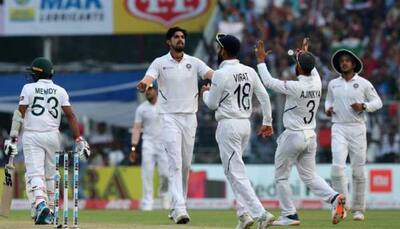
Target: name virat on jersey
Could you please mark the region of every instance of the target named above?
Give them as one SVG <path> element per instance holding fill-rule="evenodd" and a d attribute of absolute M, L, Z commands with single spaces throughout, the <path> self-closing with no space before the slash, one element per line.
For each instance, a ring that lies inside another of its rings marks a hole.
<path fill-rule="evenodd" d="M 41 88 L 35 88 L 35 92 L 36 94 L 49 95 L 53 95 L 51 94 L 55 95 L 57 90 L 58 89 L 50 88 L 45 88 L 47 89 Z"/>
<path fill-rule="evenodd" d="M 249 79 L 247 74 L 246 72 L 244 73 L 233 74 L 235 81 L 236 82 L 248 81 Z"/>
<path fill-rule="evenodd" d="M 319 90 L 312 90 L 310 91 L 302 91 L 300 97 L 301 99 L 305 99 L 320 98 L 321 96 L 321 91 Z"/>

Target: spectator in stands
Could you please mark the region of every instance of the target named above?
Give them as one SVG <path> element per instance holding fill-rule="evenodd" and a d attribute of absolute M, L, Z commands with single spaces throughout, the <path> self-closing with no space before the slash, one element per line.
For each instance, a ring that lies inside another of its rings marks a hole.
<path fill-rule="evenodd" d="M 114 143 L 114 139 L 112 134 L 108 131 L 106 122 L 99 122 L 96 126 L 96 128 L 91 135 L 89 139 L 89 140 L 93 154 L 92 164 L 102 165 L 106 166 L 109 165 L 109 155 L 108 155 L 112 148 Z"/>
<path fill-rule="evenodd" d="M 380 152 L 376 159 L 376 162 L 383 163 L 394 163 L 399 161 L 400 149 L 400 136 L 397 130 L 397 126 L 392 126 L 389 131 L 389 132 L 384 134 L 382 138 L 382 143 L 381 147 Z"/>

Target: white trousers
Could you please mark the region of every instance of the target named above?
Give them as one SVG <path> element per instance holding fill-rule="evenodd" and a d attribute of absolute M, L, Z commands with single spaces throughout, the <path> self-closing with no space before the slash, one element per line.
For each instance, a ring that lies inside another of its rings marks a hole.
<path fill-rule="evenodd" d="M 366 177 L 365 167 L 367 148 L 367 143 L 366 128 L 365 124 L 352 123 L 334 123 L 332 127 L 332 166 L 331 171 L 333 188 L 337 191 L 343 193 L 348 197 L 348 178 L 345 176 L 346 160 L 349 155 L 352 169 L 352 187 L 353 187 L 351 207 L 353 211 L 365 211 L 365 205 Z M 347 201 L 346 205 L 350 208 L 350 201 Z"/>
<path fill-rule="evenodd" d="M 171 209 L 180 210 L 186 210 L 186 204 L 189 174 L 193 153 L 197 123 L 196 114 L 162 114 L 161 117 L 162 129 L 159 131 L 162 131 L 164 136 L 162 142 L 165 152 L 167 153 L 169 170 L 169 188 L 172 196 Z"/>
<path fill-rule="evenodd" d="M 250 214 L 253 218 L 261 216 L 265 211 L 255 192 L 245 171 L 245 165 L 242 159 L 243 153 L 248 143 L 250 135 L 250 123 L 248 119 L 223 119 L 218 122 L 218 126 L 216 132 L 216 140 L 218 144 L 222 163 L 224 168 L 224 172 L 233 191 L 237 205 L 237 216 L 240 216 L 246 213 Z"/>
<path fill-rule="evenodd" d="M 153 204 L 153 178 L 155 165 L 157 165 L 159 177 L 160 177 L 159 196 L 162 197 L 168 195 L 168 162 L 166 153 L 162 146 L 161 142 L 157 142 L 149 140 L 143 140 L 142 147 L 142 166 L 141 170 L 142 184 L 142 189 L 143 197 L 141 202 L 141 206 L 145 208 L 151 208 Z"/>
<path fill-rule="evenodd" d="M 26 169 L 26 179 L 27 195 L 33 207 L 35 202 L 38 199 L 43 199 L 48 200 L 49 207 L 52 207 L 54 195 L 54 186 L 55 164 L 55 152 L 60 151 L 61 147 L 59 132 L 48 132 L 44 133 L 24 131 L 22 138 L 24 158 Z"/>
<path fill-rule="evenodd" d="M 313 130 L 299 131 L 285 130 L 279 137 L 277 141 L 278 145 L 275 155 L 275 178 L 277 193 L 283 216 L 291 215 L 296 213 L 296 209 L 291 198 L 292 194 L 291 188 L 288 180 L 293 166 L 295 165 L 301 179 L 312 192 L 326 202 L 330 202 L 337 193 L 328 185 L 326 181 L 319 176 L 315 171 L 316 164 L 315 159 L 317 146 L 315 133 Z"/>

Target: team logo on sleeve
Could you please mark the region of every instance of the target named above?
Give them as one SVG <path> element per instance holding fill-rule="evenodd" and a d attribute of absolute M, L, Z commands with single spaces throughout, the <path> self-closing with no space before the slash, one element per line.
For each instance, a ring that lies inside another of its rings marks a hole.
<path fill-rule="evenodd" d="M 358 85 L 360 84 L 356 83 L 352 85 L 354 86 L 353 87 L 356 89 L 360 86 Z"/>
<path fill-rule="evenodd" d="M 192 67 L 192 66 L 189 62 L 187 65 L 186 63 L 186 68 L 190 71 Z"/>
<path fill-rule="evenodd" d="M 20 96 L 19 99 L 19 101 L 23 101 L 24 100 L 24 96 Z"/>

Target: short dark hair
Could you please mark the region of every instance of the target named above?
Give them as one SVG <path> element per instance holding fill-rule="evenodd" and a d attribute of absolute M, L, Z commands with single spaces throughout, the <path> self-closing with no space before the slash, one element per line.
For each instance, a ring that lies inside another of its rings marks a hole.
<path fill-rule="evenodd" d="M 315 58 L 312 53 L 308 52 L 301 52 L 298 56 L 298 62 L 300 66 L 306 74 L 310 74 L 312 70 L 315 66 Z"/>
<path fill-rule="evenodd" d="M 175 33 L 179 31 L 183 33 L 185 38 L 187 37 L 187 32 L 186 30 L 176 26 L 176 27 L 169 28 L 166 34 L 166 40 L 170 40 L 174 35 Z"/>
<path fill-rule="evenodd" d="M 217 33 L 216 40 L 217 42 L 220 47 L 225 49 L 225 50 L 230 57 L 237 57 L 240 51 L 240 48 L 241 44 L 239 39 L 232 35 L 228 35 L 219 33 L 218 35 Z"/>

